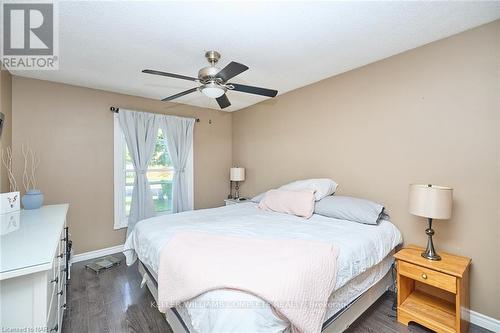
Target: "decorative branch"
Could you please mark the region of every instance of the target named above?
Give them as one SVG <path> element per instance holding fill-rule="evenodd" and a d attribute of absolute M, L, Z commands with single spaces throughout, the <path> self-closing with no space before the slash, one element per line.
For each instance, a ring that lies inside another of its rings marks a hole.
<path fill-rule="evenodd" d="M 7 147 L 6 149 L 1 151 L 1 154 L 2 162 L 5 167 L 6 168 L 9 182 L 9 187 L 11 192 L 15 192 L 19 190 L 13 172 L 13 158 L 12 151 L 11 147 Z"/>
<path fill-rule="evenodd" d="M 29 190 L 30 186 L 30 180 L 29 178 L 27 168 L 28 170 L 28 155 L 29 147 L 25 147 L 24 143 L 23 145 L 22 143 L 22 154 L 24 159 L 23 178 L 22 176 L 23 186 L 26 193 Z"/>
<path fill-rule="evenodd" d="M 40 158 L 36 154 L 30 147 L 29 144 L 22 144 L 22 153 L 24 158 L 23 181 L 23 185 L 26 192 L 31 189 L 36 189 L 36 170 L 38 169 L 40 162 Z"/>
<path fill-rule="evenodd" d="M 36 183 L 37 183 L 36 180 L 35 173 L 39 166 L 40 162 L 40 158 L 38 156 L 37 157 L 35 153 L 31 148 L 30 152 L 31 158 L 31 168 L 30 179 L 32 187 L 32 189 L 36 189 L 37 188 Z"/>

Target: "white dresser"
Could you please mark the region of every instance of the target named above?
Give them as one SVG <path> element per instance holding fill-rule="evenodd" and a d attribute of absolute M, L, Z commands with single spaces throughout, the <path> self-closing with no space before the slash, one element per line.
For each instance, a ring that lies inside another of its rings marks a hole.
<path fill-rule="evenodd" d="M 66 296 L 68 257 L 69 253 L 68 238 L 68 230 L 66 226 L 67 204 L 45 206 L 36 210 L 21 210 L 19 220 L 2 220 L 2 233 L 0 241 L 0 324 L 2 332 L 60 332 L 64 311 L 66 307 Z"/>

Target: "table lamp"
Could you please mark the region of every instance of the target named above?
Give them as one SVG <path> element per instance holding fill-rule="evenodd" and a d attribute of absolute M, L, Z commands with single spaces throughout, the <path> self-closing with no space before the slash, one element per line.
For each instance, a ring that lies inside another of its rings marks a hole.
<path fill-rule="evenodd" d="M 237 182 L 244 181 L 245 179 L 245 168 L 237 167 L 234 167 L 230 168 L 230 180 L 231 182 L 235 182 L 235 194 L 234 199 L 239 199 L 239 183 Z"/>
<path fill-rule="evenodd" d="M 421 255 L 425 258 L 431 260 L 441 260 L 441 258 L 436 252 L 434 248 L 432 237 L 434 233 L 432 226 L 433 219 L 445 220 L 451 218 L 452 204 L 452 188 L 434 185 L 416 184 L 411 184 L 409 188 L 409 214 L 428 218 L 428 227 L 425 232 L 428 236 L 428 241 L 426 250 Z"/>

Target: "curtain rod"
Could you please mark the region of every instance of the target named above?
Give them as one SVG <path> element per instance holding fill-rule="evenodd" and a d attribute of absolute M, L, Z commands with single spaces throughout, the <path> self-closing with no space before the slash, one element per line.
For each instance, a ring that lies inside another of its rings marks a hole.
<path fill-rule="evenodd" d="M 119 107 L 111 106 L 110 108 L 110 112 L 111 111 L 115 113 L 118 113 L 119 111 Z M 200 119 L 198 118 L 195 119 L 196 122 L 200 122 Z"/>

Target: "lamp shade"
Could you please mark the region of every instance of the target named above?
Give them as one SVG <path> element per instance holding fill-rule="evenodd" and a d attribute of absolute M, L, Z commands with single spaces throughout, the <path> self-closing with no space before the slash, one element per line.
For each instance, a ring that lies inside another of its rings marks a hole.
<path fill-rule="evenodd" d="M 409 188 L 409 213 L 418 216 L 436 219 L 448 219 L 451 217 L 452 205 L 452 195 L 453 189 L 448 187 L 420 184 L 412 184 Z"/>
<path fill-rule="evenodd" d="M 245 179 L 245 168 L 237 167 L 232 167 L 234 168 L 230 168 L 230 180 L 233 181 L 244 181 Z"/>

